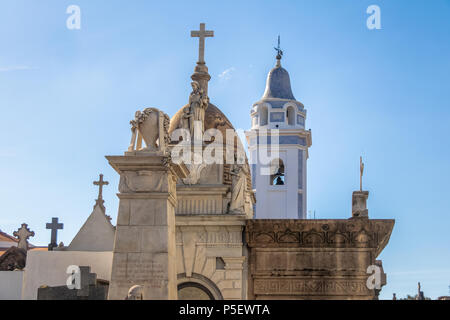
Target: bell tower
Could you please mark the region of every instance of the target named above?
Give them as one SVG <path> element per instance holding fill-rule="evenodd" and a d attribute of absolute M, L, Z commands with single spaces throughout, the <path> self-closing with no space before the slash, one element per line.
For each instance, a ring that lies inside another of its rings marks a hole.
<path fill-rule="evenodd" d="M 282 53 L 278 43 L 276 65 L 268 74 L 265 91 L 262 98 L 254 104 L 251 110 L 251 117 L 252 125 L 250 130 L 246 132 L 247 141 L 249 148 L 252 176 L 252 183 L 256 197 L 255 219 L 306 219 L 307 215 L 307 170 L 308 148 L 312 145 L 311 130 L 305 130 L 306 109 L 302 103 L 296 100 L 292 92 L 289 74 L 281 65 Z"/>

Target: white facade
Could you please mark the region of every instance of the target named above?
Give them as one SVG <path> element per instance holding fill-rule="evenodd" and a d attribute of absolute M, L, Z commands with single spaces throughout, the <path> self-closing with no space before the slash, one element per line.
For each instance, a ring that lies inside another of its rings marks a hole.
<path fill-rule="evenodd" d="M 295 100 L 291 90 L 289 75 L 287 71 L 281 67 L 280 59 L 275 67 L 269 72 L 265 92 L 261 100 L 255 103 L 251 111 L 252 125 L 251 130 L 246 132 L 251 160 L 252 178 L 252 183 L 256 196 L 255 219 L 307 219 L 307 169 L 308 149 L 311 145 L 311 130 L 305 130 L 306 111 L 302 103 Z"/>
<path fill-rule="evenodd" d="M 112 259 L 112 252 L 53 251 L 28 251 L 26 266 L 23 281 L 22 300 L 36 300 L 38 288 L 43 285 L 50 286 L 59 286 L 66 285 L 67 279 L 69 275 L 66 272 L 68 267 L 72 265 L 81 266 L 91 266 L 91 273 L 96 273 L 98 279 L 110 281 L 111 277 Z"/>

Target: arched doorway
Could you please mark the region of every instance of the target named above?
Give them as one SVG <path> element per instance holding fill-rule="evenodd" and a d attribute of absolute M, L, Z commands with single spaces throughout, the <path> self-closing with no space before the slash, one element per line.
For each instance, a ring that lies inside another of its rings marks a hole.
<path fill-rule="evenodd" d="M 186 282 L 179 285 L 178 286 L 178 300 L 215 300 L 213 295 L 212 294 L 207 288 L 202 285 L 195 282 Z"/>
<path fill-rule="evenodd" d="M 199 274 L 192 273 L 191 277 L 186 277 L 186 274 L 178 274 L 178 300 L 222 300 L 223 296 L 217 286 L 209 279 Z"/>

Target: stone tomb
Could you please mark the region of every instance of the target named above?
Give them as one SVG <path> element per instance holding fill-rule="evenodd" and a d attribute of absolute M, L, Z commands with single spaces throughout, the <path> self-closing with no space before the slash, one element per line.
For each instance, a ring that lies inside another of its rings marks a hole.
<path fill-rule="evenodd" d="M 143 299 L 177 299 L 176 271 L 175 216 L 176 194 L 176 181 L 178 177 L 186 177 L 187 170 L 183 165 L 179 166 L 172 164 L 168 155 L 163 152 L 135 152 L 129 152 L 124 156 L 108 156 L 109 163 L 121 175 L 118 196 L 120 200 L 113 255 L 113 265 L 108 299 L 122 300 L 127 297 L 129 289 L 135 285 L 143 286 Z"/>
<path fill-rule="evenodd" d="M 358 218 L 346 220 L 248 220 L 246 227 L 246 238 L 249 249 L 249 279 L 248 283 L 249 299 L 376 299 L 379 293 L 377 289 L 369 290 L 366 284 L 370 274 L 367 273 L 367 268 L 372 265 L 380 267 L 380 282 L 383 286 L 386 282 L 386 276 L 382 270 L 381 262 L 376 259 L 388 242 L 394 225 L 394 220 L 370 220 L 366 218 Z"/>
<path fill-rule="evenodd" d="M 70 289 L 67 285 L 51 287 L 43 286 L 38 289 L 38 294 L 37 299 L 40 300 L 106 300 L 108 291 L 108 286 L 107 281 L 98 281 L 96 273 L 90 273 L 90 267 L 86 266 L 80 266 L 80 274 L 81 280 L 80 289 Z"/>

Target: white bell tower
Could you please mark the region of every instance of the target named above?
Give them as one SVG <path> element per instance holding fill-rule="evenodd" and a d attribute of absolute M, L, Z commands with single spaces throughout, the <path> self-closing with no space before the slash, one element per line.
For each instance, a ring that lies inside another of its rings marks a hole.
<path fill-rule="evenodd" d="M 252 183 L 256 198 L 255 219 L 307 219 L 307 170 L 308 148 L 312 145 L 311 130 L 305 130 L 306 111 L 302 103 L 296 100 L 292 93 L 289 74 L 281 65 L 282 51 L 277 47 L 278 52 L 276 66 L 269 72 L 263 97 L 252 106 L 251 113 L 252 124 L 251 130 L 245 131 L 250 155 L 252 177 Z"/>

